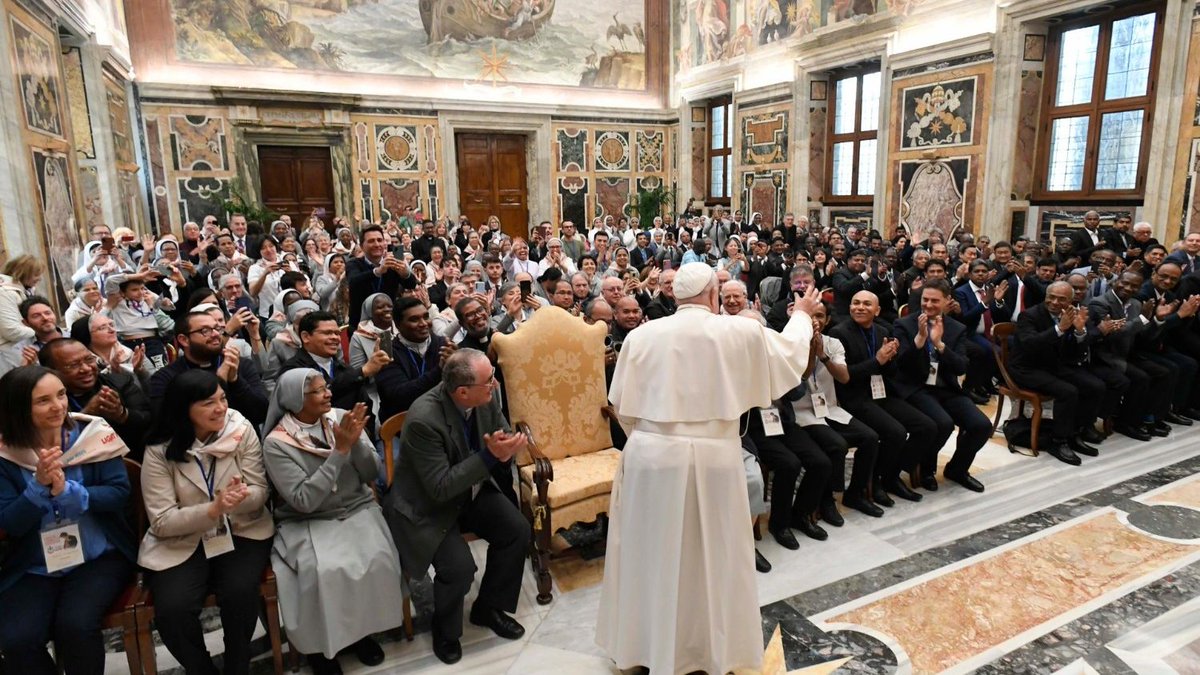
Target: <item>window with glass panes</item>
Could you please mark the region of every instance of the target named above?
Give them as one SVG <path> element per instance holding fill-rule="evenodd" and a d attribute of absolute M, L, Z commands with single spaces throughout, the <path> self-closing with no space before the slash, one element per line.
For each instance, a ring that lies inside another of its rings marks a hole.
<path fill-rule="evenodd" d="M 1136 200 L 1144 195 L 1144 171 L 1148 154 L 1157 63 L 1162 24 L 1161 3 L 1136 5 L 1104 16 L 1065 22 L 1051 33 L 1047 61 L 1047 77 L 1040 129 L 1036 199 L 1048 201 L 1065 199 Z"/>
<path fill-rule="evenodd" d="M 855 203 L 870 202 L 874 194 L 881 79 L 880 72 L 857 69 L 831 73 L 832 94 L 828 116 L 828 135 L 826 203 Z"/>
<path fill-rule="evenodd" d="M 709 105 L 709 139 L 707 156 L 708 160 L 707 184 L 708 188 L 707 202 L 729 205 L 733 184 L 732 144 L 733 134 L 733 108 L 730 96 L 712 100 Z"/>

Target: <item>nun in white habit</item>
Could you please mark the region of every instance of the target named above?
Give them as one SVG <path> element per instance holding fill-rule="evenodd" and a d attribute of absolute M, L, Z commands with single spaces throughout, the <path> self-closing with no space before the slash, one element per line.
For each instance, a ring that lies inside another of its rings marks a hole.
<path fill-rule="evenodd" d="M 815 289 L 796 301 L 796 308 L 782 334 L 742 318 L 719 314 L 717 280 L 714 271 L 703 262 L 681 265 L 673 284 L 679 308 L 675 315 L 644 324 L 626 337 L 608 395 L 629 434 L 613 486 L 609 511 L 610 523 L 596 639 L 622 670 L 642 665 L 655 675 L 668 675 L 698 671 L 721 675 L 740 668 L 759 669 L 763 652 L 748 491 L 739 435 L 739 416 L 753 408 L 763 408 L 803 381 L 812 329 L 809 313 L 819 304 Z M 641 374 L 654 371 L 659 382 L 688 383 L 677 388 L 647 387 Z M 694 354 L 707 354 L 712 367 L 696 370 Z"/>
<path fill-rule="evenodd" d="M 370 635 L 402 624 L 401 570 L 395 544 L 370 487 L 380 473 L 379 458 L 363 432 L 353 441 L 339 437 L 339 425 L 349 412 L 331 407 L 331 396 L 319 371 L 295 368 L 280 375 L 263 428 L 270 430 L 263 442 L 264 463 L 282 503 L 275 510 L 277 530 L 272 553 L 272 567 L 277 578 L 282 617 L 292 645 L 307 655 L 315 672 L 341 672 L 328 667 L 338 652 L 350 646 L 363 664 L 376 665 L 383 660 L 383 651 Z"/>

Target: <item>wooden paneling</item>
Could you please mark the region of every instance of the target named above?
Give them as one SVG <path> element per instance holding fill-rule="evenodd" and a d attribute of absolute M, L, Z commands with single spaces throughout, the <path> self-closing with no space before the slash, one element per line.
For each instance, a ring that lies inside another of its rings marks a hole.
<path fill-rule="evenodd" d="M 503 232 L 512 236 L 526 236 L 528 232 L 528 191 L 526 175 L 525 137 L 520 135 L 470 134 L 456 134 L 460 196 L 460 211 L 474 223 L 483 223 L 493 214 L 500 218 Z"/>
<path fill-rule="evenodd" d="M 330 225 L 334 214 L 333 172 L 329 147 L 281 146 L 258 146 L 262 200 L 265 207 L 282 214 L 290 215 L 294 223 L 302 222 L 316 209 L 324 209 L 324 221 Z"/>

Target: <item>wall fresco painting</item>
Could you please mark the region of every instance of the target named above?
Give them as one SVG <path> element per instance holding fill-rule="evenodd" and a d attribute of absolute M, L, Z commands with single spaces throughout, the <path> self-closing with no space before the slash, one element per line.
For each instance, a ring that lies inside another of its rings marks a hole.
<path fill-rule="evenodd" d="M 40 34 L 22 22 L 15 15 L 9 17 L 15 57 L 14 62 L 19 85 L 25 124 L 32 131 L 63 139 L 65 134 L 64 128 L 62 94 L 59 85 L 58 64 L 54 54 L 54 47 Z"/>

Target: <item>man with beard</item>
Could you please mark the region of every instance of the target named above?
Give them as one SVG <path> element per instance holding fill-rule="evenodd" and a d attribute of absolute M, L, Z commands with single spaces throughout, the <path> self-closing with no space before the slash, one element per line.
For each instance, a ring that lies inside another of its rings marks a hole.
<path fill-rule="evenodd" d="M 215 374 L 221 382 L 227 396 L 229 406 L 239 412 L 255 425 L 261 425 L 266 418 L 268 399 L 259 370 L 253 359 L 243 359 L 237 346 L 231 343 L 222 348 L 224 336 L 218 322 L 206 312 L 186 314 L 176 322 L 175 330 L 179 356 L 171 363 L 155 372 L 150 380 L 148 396 L 156 405 L 162 401 L 168 384 L 179 374 L 192 369 L 201 369 Z"/>
<path fill-rule="evenodd" d="M 485 304 L 476 295 L 461 299 L 454 309 L 459 323 L 465 334 L 457 344 L 458 348 L 471 348 L 488 354 L 491 345 L 491 341 L 494 331 L 490 325 L 490 314 Z"/>
<path fill-rule="evenodd" d="M 381 402 L 381 418 L 385 420 L 398 413 L 407 411 L 414 401 L 441 381 L 441 369 L 449 355 L 457 348 L 445 338 L 432 333 L 427 311 L 422 302 L 414 297 L 402 297 L 396 301 L 394 311 L 398 333 L 394 346 L 394 357 L 379 370 L 376 380 Z"/>
<path fill-rule="evenodd" d="M 122 369 L 115 369 L 109 373 L 100 373 L 96 356 L 82 343 L 73 339 L 65 338 L 51 341 L 39 352 L 39 363 L 57 372 L 65 387 L 71 411 L 105 418 L 130 449 L 130 457 L 140 462 L 144 451 L 144 439 L 151 420 L 150 404 L 134 377 Z"/>

